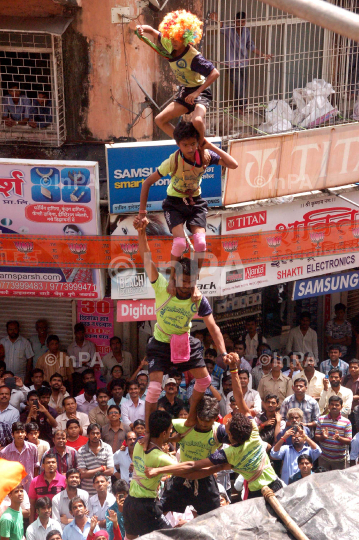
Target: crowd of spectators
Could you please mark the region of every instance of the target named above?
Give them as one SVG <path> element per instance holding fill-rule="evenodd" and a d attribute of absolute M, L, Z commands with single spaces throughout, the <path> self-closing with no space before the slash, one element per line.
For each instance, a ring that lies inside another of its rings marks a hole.
<path fill-rule="evenodd" d="M 45 319 L 36 322 L 36 332 L 29 340 L 22 336 L 18 321 L 7 321 L 7 336 L 0 340 L 0 457 L 22 463 L 27 473 L 20 486 L 16 487 L 0 506 L 0 537 L 21 540 L 24 523 L 27 540 L 90 539 L 100 537 L 96 532 L 105 530 L 110 540 L 125 538 L 122 510 L 134 470 L 132 458 L 136 440 L 145 434 L 145 400 L 149 380 L 145 358 L 136 367 L 129 352 L 123 351 L 121 339 L 115 335 L 110 341 L 111 352 L 94 366 L 97 355 L 95 345 L 85 338 L 85 328 L 80 322 L 74 326 L 74 342 L 64 351 L 57 335 L 50 333 Z M 327 324 L 327 356 L 319 360 L 316 332 L 310 328 L 310 314 L 302 313 L 299 326 L 290 331 L 285 355 L 272 351 L 265 337 L 258 333 L 255 320 L 248 320 L 246 334 L 233 340 L 224 334 L 227 351 L 238 352 L 239 377 L 245 401 L 255 421 L 274 467 L 284 484 L 293 483 L 317 471 L 340 469 L 356 464 L 359 453 L 359 359 L 348 357 L 352 329 L 345 319 L 345 305 L 336 307 L 336 318 Z M 208 333 L 197 331 L 193 336 L 200 340 L 204 359 L 212 382 L 206 393 L 217 400 L 220 412 L 217 422 L 225 424 L 238 408 L 233 395 L 231 378 Z M 193 387 L 193 376 L 173 369 L 163 380 L 158 409 L 167 411 L 175 419 L 187 419 Z M 217 476 L 224 504 L 229 504 L 236 487 L 243 492 L 238 496 L 245 498 L 245 483 L 232 472 Z M 182 516 L 169 515 L 169 520 L 181 524 L 196 515 L 189 506 Z M 175 444 L 167 444 L 165 452 L 179 455 Z"/>

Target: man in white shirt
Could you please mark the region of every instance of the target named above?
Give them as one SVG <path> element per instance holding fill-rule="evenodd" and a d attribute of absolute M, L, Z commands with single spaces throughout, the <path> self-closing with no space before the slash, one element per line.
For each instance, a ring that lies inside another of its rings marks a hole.
<path fill-rule="evenodd" d="M 324 388 L 324 383 L 325 375 L 319 371 L 315 369 L 316 360 L 311 352 L 309 352 L 304 355 L 304 358 L 302 364 L 303 370 L 298 374 L 293 374 L 292 378 L 293 382 L 299 377 L 303 377 L 307 379 L 308 385 L 306 393 L 310 396 L 318 401 Z"/>
<path fill-rule="evenodd" d="M 310 313 L 305 311 L 301 313 L 299 326 L 291 329 L 288 335 L 288 339 L 286 349 L 287 355 L 291 350 L 295 353 L 305 353 L 311 351 L 314 355 L 316 360 L 318 360 L 318 346 L 317 333 L 310 327 L 311 321 L 311 317 Z"/>
<path fill-rule="evenodd" d="M 76 469 L 69 469 L 66 473 L 66 489 L 55 495 L 52 501 L 52 518 L 61 523 L 61 528 L 60 530 L 73 521 L 73 517 L 69 510 L 69 502 L 76 496 L 80 497 L 84 502 L 87 508 L 89 509 L 89 496 L 88 492 L 79 488 L 81 482 L 80 471 Z"/>
<path fill-rule="evenodd" d="M 66 424 L 68 420 L 76 418 L 79 422 L 82 430 L 80 434 L 86 433 L 87 428 L 89 425 L 89 420 L 88 415 L 77 411 L 77 404 L 75 398 L 68 396 L 63 399 L 63 406 L 66 412 L 56 417 L 57 424 L 57 428 L 53 428 L 56 429 L 66 430 Z"/>
<path fill-rule="evenodd" d="M 98 520 L 98 526 L 102 529 L 106 529 L 106 513 L 109 508 L 117 501 L 113 494 L 108 491 L 108 481 L 103 472 L 99 471 L 93 477 L 93 485 L 96 490 L 96 494 L 90 497 L 90 517 L 96 516 Z"/>
<path fill-rule="evenodd" d="M 19 377 L 26 382 L 30 382 L 31 372 L 33 368 L 33 358 L 34 354 L 30 342 L 25 338 L 20 335 L 20 327 L 18 321 L 8 321 L 6 325 L 8 335 L 0 340 L 0 343 L 5 347 L 5 360 L 7 369 L 13 371 Z"/>
<path fill-rule="evenodd" d="M 119 450 L 115 452 L 114 457 L 114 461 L 115 471 L 114 476 L 118 479 L 123 479 L 129 484 L 132 477 L 133 468 L 133 464 L 132 460 L 134 447 L 136 443 L 137 437 L 134 432 L 131 431 L 126 434 L 126 438 L 127 446 L 124 450 Z"/>
<path fill-rule="evenodd" d="M 129 426 L 133 430 L 133 424 L 135 420 L 140 419 L 145 420 L 145 403 L 139 397 L 139 384 L 135 381 L 129 382 L 129 389 L 128 391 L 130 398 L 121 403 L 121 419 L 123 424 Z"/>
<path fill-rule="evenodd" d="M 342 398 L 343 404 L 341 411 L 341 415 L 347 418 L 351 412 L 353 399 L 353 392 L 348 388 L 341 386 L 342 372 L 338 368 L 334 368 L 329 371 L 329 379 L 323 379 L 324 389 L 321 394 L 319 401 L 319 406 L 321 415 L 325 415 L 328 414 L 329 408 L 329 397 L 336 395 Z M 329 382 L 331 387 L 329 390 Z"/>
<path fill-rule="evenodd" d="M 257 356 L 257 350 L 258 346 L 264 343 L 268 342 L 262 334 L 258 334 L 257 329 L 257 322 L 255 317 L 250 317 L 245 321 L 246 327 L 246 332 L 244 340 L 245 343 L 246 353 L 245 357 L 247 361 L 252 362 L 253 358 Z"/>
<path fill-rule="evenodd" d="M 240 381 L 245 402 L 249 408 L 252 416 L 255 417 L 262 413 L 261 399 L 260 394 L 256 391 L 248 388 L 249 382 L 249 374 L 247 370 L 239 370 L 238 374 Z M 227 395 L 227 414 L 231 412 L 232 410 L 230 406 L 230 399 L 233 395 L 233 391 Z"/>
<path fill-rule="evenodd" d="M 27 397 L 27 393 L 31 390 L 23 384 L 23 380 L 19 377 L 15 376 L 15 383 L 16 387 L 11 390 L 10 406 L 11 405 L 20 411 L 20 407 L 22 403 L 26 404 Z M 0 386 L 5 383 L 4 381 L 9 378 L 14 378 L 14 373 L 10 371 L 5 371 L 1 380 L 0 378 Z"/>
<path fill-rule="evenodd" d="M 98 403 L 95 395 L 96 393 L 97 386 L 96 382 L 88 382 L 84 384 L 84 393 L 79 395 L 75 398 L 77 405 L 77 410 L 88 415 L 89 415 L 90 411 L 98 406 Z"/>
<path fill-rule="evenodd" d="M 61 531 L 61 527 L 60 523 L 51 517 L 52 506 L 51 501 L 48 496 L 37 499 L 35 507 L 38 517 L 27 529 L 26 534 L 26 540 L 46 540 L 46 536 L 50 531 L 55 530 Z"/>

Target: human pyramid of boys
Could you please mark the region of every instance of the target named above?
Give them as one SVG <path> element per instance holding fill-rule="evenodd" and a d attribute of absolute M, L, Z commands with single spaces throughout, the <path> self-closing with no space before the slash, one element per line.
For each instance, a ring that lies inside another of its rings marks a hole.
<path fill-rule="evenodd" d="M 72 397 L 64 393 L 63 379 L 74 389 L 75 381 L 72 371 L 59 373 L 54 365 L 49 379 L 52 394 L 35 379 L 47 370 L 46 362 L 33 373 L 34 388 L 27 396 L 26 426 L 12 412 L 9 387 L 0 385 L 0 418 L 1 458 L 24 463 L 27 474 L 19 485 L 15 485 L 1 505 L 0 540 L 21 540 L 24 534 L 23 517 L 30 520 L 26 533 L 27 540 L 108 540 L 133 539 L 156 530 L 181 525 L 189 516 L 201 515 L 229 503 L 230 491 L 229 471 L 240 474 L 248 489 L 247 498 L 261 496 L 261 489 L 267 485 L 276 493 L 283 485 L 272 465 L 267 451 L 271 432 L 272 458 L 282 459 L 299 473 L 295 479 L 311 474 L 311 464 L 322 451 L 308 435 L 313 422 L 303 426 L 302 400 L 309 407 L 319 406 L 311 397 L 304 401 L 307 379 L 299 377 L 293 385 L 295 399 L 287 415 L 287 430 L 278 412 L 278 397 L 272 393 L 265 396 L 265 413 L 260 423 L 256 422 L 255 404 L 248 405 L 247 397 L 249 374 L 236 352 L 227 353 L 224 339 L 214 319 L 208 300 L 198 292 L 196 284 L 206 252 L 206 222 L 207 204 L 201 197 L 201 178 L 208 164 L 236 168 L 238 164 L 232 157 L 206 140 L 204 118 L 211 99 L 209 87 L 220 74 L 194 47 L 202 38 L 201 22 L 188 11 L 176 11 L 165 16 L 158 31 L 148 26 L 136 27 L 140 36 L 146 33 L 157 39 L 168 52 L 170 65 L 181 86 L 176 99 L 157 116 L 156 122 L 169 136 L 173 136 L 179 148 L 143 183 L 139 212 L 134 221 L 144 268 L 155 292 L 156 318 L 154 333 L 147 346 L 148 375 L 141 375 L 142 362 L 136 372 L 137 380 L 129 383 L 129 403 L 123 396 L 124 385 L 117 379 L 111 382 L 113 403 L 109 407 L 107 391 L 99 388 L 96 393 L 98 407 L 90 411 L 95 392 L 89 368 L 83 372 L 84 396 Z M 150 187 L 160 178 L 170 174 L 171 180 L 163 206 L 168 226 L 173 235 L 171 275 L 168 282 L 152 261 L 146 234 L 146 206 Z M 219 399 L 206 366 L 200 341 L 190 335 L 192 320 L 196 312 L 203 320 L 216 348 L 216 369 L 219 363 L 226 372 L 226 385 L 234 391 L 230 401 L 233 412 L 225 423 L 219 423 Z M 341 398 L 329 398 L 329 409 L 332 415 L 318 436 L 320 441 L 327 441 L 336 421 L 334 440 L 343 445 L 351 443 L 350 422 L 340 416 Z M 189 410 L 182 418 L 174 410 L 178 388 L 176 377 L 189 374 L 194 381 Z M 186 246 L 185 224 L 192 234 L 194 258 L 183 257 Z M 57 404 L 63 414 L 56 416 L 48 401 L 62 394 L 64 402 Z M 192 122 L 180 122 L 175 129 L 170 123 L 172 119 L 192 112 Z M 56 336 L 47 339 L 50 353 L 57 356 Z M 39 429 L 54 446 L 39 441 Z M 115 359 L 118 344 L 113 341 L 111 345 Z M 167 397 L 160 399 L 164 380 Z M 111 372 L 114 378 L 118 365 L 115 360 Z M 76 408 L 81 404 L 89 416 Z M 160 406 L 164 398 L 168 401 L 165 408 Z M 3 444 L 8 436 L 14 442 Z M 30 511 L 25 500 L 30 500 Z"/>

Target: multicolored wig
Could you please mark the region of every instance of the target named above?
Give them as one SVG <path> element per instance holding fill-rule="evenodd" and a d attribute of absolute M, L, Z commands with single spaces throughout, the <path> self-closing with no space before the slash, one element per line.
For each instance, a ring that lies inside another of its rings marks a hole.
<path fill-rule="evenodd" d="M 203 23 L 193 14 L 184 10 L 177 10 L 166 15 L 159 26 L 159 30 L 164 38 L 169 39 L 174 39 L 177 41 L 183 41 L 184 45 L 193 44 L 200 42 L 202 35 L 202 27 Z"/>

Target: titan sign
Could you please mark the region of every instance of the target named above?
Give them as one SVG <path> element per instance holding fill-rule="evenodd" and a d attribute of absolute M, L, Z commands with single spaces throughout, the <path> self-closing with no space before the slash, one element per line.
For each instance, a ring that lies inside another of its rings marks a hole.
<path fill-rule="evenodd" d="M 353 123 L 345 125 L 325 127 L 316 129 L 257 138 L 239 140 L 230 142 L 230 154 L 239 162 L 239 167 L 234 170 L 227 169 L 224 199 L 224 205 L 230 205 L 250 201 L 277 197 L 351 184 L 359 181 L 359 123 Z M 240 227 L 246 226 L 244 221 Z"/>

